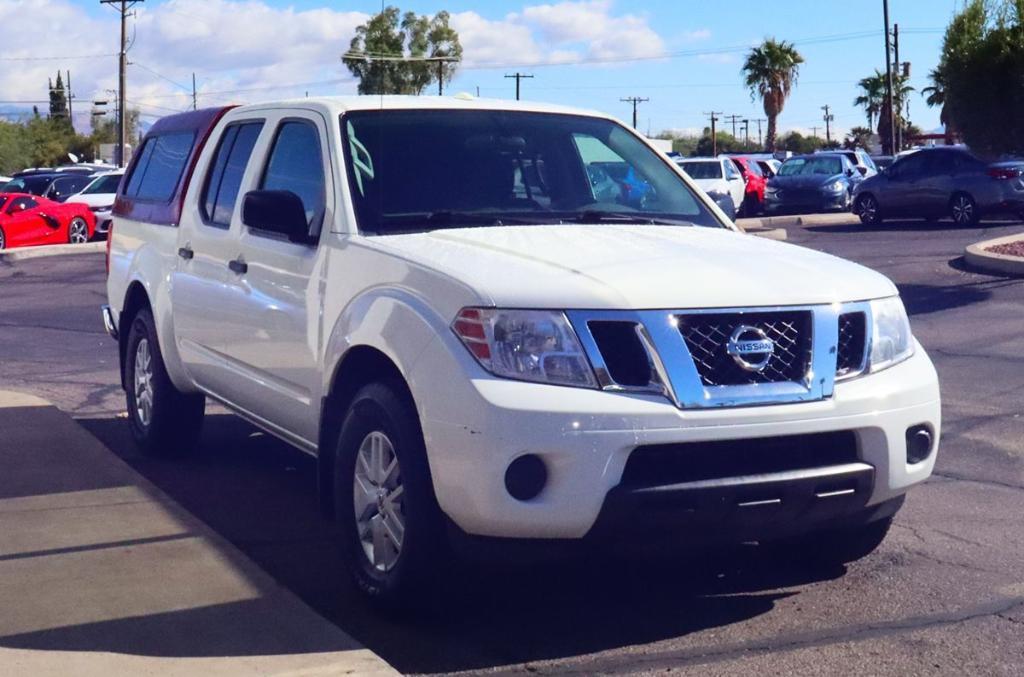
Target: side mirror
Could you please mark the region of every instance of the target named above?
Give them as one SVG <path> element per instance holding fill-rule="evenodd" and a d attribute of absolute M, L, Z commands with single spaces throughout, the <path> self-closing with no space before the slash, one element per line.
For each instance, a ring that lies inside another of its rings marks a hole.
<path fill-rule="evenodd" d="M 305 208 L 300 197 L 291 191 L 273 191 L 260 190 L 248 192 L 244 198 L 242 216 L 243 223 L 250 228 L 283 235 L 291 242 L 306 244 L 310 242 L 309 229 Z"/>
<path fill-rule="evenodd" d="M 853 177 L 855 173 L 853 168 L 848 168 L 845 172 L 846 176 L 851 177 Z"/>

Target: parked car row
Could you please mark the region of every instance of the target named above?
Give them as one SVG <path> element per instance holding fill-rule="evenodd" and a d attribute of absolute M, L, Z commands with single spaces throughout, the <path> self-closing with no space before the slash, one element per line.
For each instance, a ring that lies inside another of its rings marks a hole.
<path fill-rule="evenodd" d="M 47 244 L 84 242 L 98 236 L 107 236 L 111 222 L 111 212 L 123 170 L 112 170 L 106 165 L 74 165 L 57 169 L 35 168 L 16 173 L 0 187 L 0 249 L 6 248 Z M 87 233 L 86 239 L 82 239 L 83 233 Z"/>

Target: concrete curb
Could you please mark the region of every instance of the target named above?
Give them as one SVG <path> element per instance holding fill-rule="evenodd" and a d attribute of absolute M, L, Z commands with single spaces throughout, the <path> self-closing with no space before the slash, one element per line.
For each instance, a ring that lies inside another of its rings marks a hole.
<path fill-rule="evenodd" d="M 81 244 L 73 244 L 50 245 L 12 249 L 0 251 L 0 261 L 16 261 L 37 258 L 69 255 L 88 254 L 104 252 L 106 244 L 104 241 Z"/>
<path fill-rule="evenodd" d="M 851 225 L 858 221 L 857 216 L 849 212 L 772 216 L 738 219 L 737 224 L 742 228 L 749 231 L 754 228 L 773 229 L 806 226 Z"/>
<path fill-rule="evenodd" d="M 783 228 L 748 227 L 744 230 L 747 234 L 779 241 L 786 241 L 788 237 L 787 231 Z"/>
<path fill-rule="evenodd" d="M 0 673 L 42 675 L 157 675 L 397 675 L 385 661 L 306 605 L 220 535 L 141 476 L 63 411 L 37 397 L 0 390 L 0 505 L 4 533 L 0 543 L 0 637 Z"/>
<path fill-rule="evenodd" d="M 1024 240 L 1024 233 L 1016 234 L 982 241 L 966 246 L 964 255 L 965 260 L 970 266 L 986 272 L 1017 276 L 1024 276 L 1024 258 L 985 251 L 989 247 Z"/>

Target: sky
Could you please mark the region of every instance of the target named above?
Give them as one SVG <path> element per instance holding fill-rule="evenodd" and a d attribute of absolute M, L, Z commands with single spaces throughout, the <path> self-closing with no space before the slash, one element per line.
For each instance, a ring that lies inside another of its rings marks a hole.
<path fill-rule="evenodd" d="M 853 105 L 858 81 L 884 65 L 882 0 L 731 0 L 722 3 L 705 0 L 492 0 L 471 2 L 451 0 L 391 0 L 401 9 L 429 15 L 446 9 L 464 47 L 463 63 L 448 91 L 498 98 L 514 98 L 514 81 L 504 77 L 517 71 L 534 76 L 522 82 L 523 98 L 600 110 L 629 121 L 633 109 L 621 97 L 645 97 L 638 114 L 640 130 L 698 133 L 708 124 L 707 110 L 751 120 L 750 138 L 757 138 L 756 118 L 764 118 L 763 109 L 743 86 L 739 71 L 746 51 L 768 36 L 793 42 L 805 59 L 794 91 L 779 120 L 780 129 L 825 135 L 822 106 L 831 106 L 834 136 L 867 122 L 864 112 Z M 340 60 L 357 26 L 382 7 L 380 0 L 146 0 L 135 7 L 128 32 L 132 39 L 127 91 L 129 107 L 138 108 L 147 122 L 192 106 L 192 76 L 195 72 L 199 107 L 305 96 L 356 93 L 356 83 Z M 0 112 L 14 120 L 36 101 L 45 112 L 48 77 L 70 70 L 77 128 L 88 130 L 92 100 L 109 99 L 117 84 L 118 14 L 98 0 L 0 0 L 0 24 L 6 27 L 0 53 Z M 928 85 L 927 74 L 937 64 L 943 31 L 961 0 L 890 0 L 890 20 L 900 26 L 900 61 L 911 61 L 912 85 L 919 90 Z M 927 108 L 921 96 L 911 95 L 910 121 L 929 131 L 939 127 L 938 110 Z"/>

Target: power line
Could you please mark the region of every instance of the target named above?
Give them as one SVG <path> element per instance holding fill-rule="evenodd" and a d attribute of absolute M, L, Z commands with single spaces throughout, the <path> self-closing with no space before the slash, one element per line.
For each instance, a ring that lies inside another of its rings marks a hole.
<path fill-rule="evenodd" d="M 0 57 L 0 62 L 21 62 L 44 61 L 56 61 L 75 60 L 92 59 L 107 58 L 113 56 L 117 56 L 117 52 L 112 54 L 77 55 L 57 56 L 40 56 L 18 57 Z"/>
<path fill-rule="evenodd" d="M 187 92 L 191 92 L 191 88 L 181 84 L 170 78 L 137 61 L 132 61 L 127 65 L 138 67 L 163 80 Z"/>
<path fill-rule="evenodd" d="M 736 135 L 736 125 L 737 121 L 741 120 L 743 116 L 732 114 L 734 115 L 724 116 L 724 119 L 729 120 L 732 126 L 732 135 L 735 139 Z"/>

